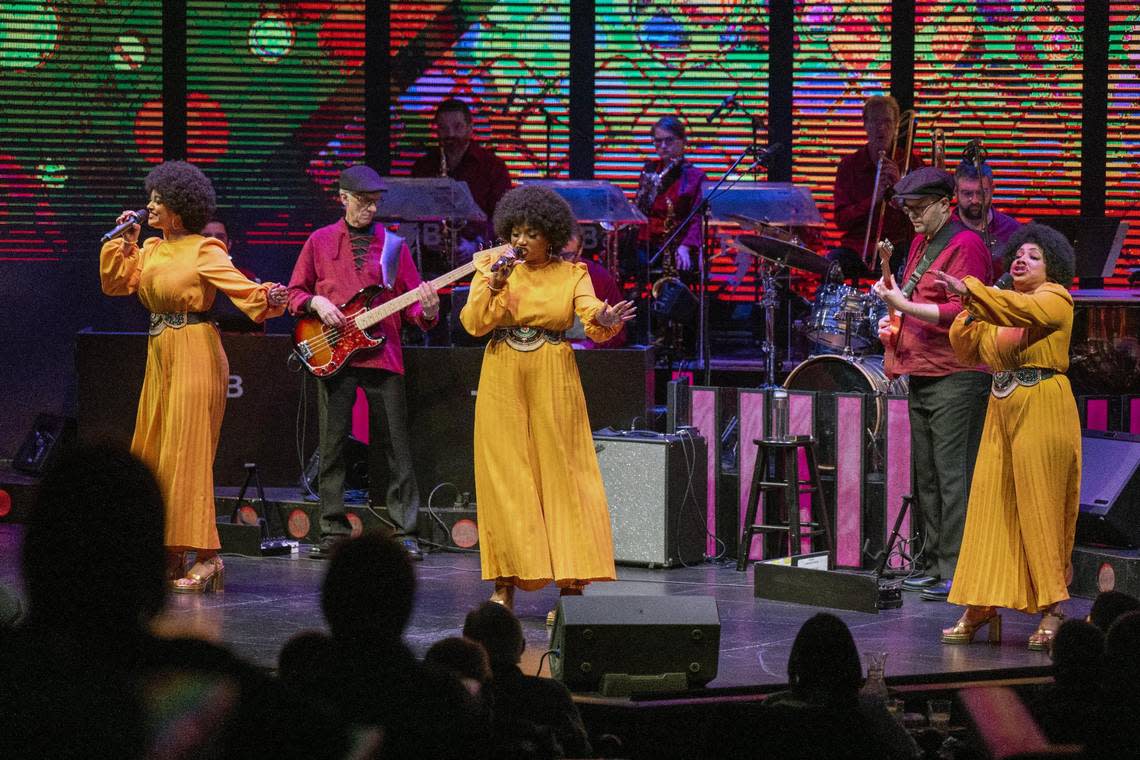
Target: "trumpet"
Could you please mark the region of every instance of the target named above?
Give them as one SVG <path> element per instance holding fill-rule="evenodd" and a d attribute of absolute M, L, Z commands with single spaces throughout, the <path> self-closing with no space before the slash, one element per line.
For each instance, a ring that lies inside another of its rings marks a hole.
<path fill-rule="evenodd" d="M 946 151 L 944 130 L 941 128 L 935 128 L 932 133 L 931 140 L 932 145 L 931 147 L 932 165 L 937 168 L 945 170 L 946 166 Z"/>

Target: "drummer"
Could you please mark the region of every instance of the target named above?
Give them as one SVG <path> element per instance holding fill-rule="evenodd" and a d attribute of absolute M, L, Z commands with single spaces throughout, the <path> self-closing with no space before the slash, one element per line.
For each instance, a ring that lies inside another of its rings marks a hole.
<path fill-rule="evenodd" d="M 911 225 L 904 213 L 888 204 L 880 203 L 886 193 L 899 179 L 905 156 L 905 147 L 898 138 L 900 111 L 897 101 L 892 96 L 872 96 L 863 105 L 863 125 L 867 139 L 866 143 L 840 161 L 835 178 L 833 196 L 835 225 L 842 234 L 838 247 L 828 252 L 828 258 L 838 264 L 842 277 L 856 284 L 859 279 L 875 279 L 874 269 L 869 270 L 863 261 L 868 261 L 874 266 L 873 250 L 878 241 L 874 237 L 883 213 L 882 237 L 893 244 L 895 253 L 891 261 L 891 271 L 896 271 L 913 236 Z M 910 163 L 912 170 L 923 165 L 917 153 L 912 152 Z M 869 222 L 873 233 L 868 245 L 873 251 L 864 251 Z M 880 153 L 885 153 L 880 171 L 878 166 Z M 874 182 L 879 173 L 879 183 Z"/>

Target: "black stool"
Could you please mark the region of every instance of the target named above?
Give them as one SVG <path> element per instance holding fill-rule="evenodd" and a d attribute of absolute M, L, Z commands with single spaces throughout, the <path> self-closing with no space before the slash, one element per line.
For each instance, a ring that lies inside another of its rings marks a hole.
<path fill-rule="evenodd" d="M 739 547 L 737 571 L 745 570 L 753 539 L 758 534 L 787 533 L 788 557 L 798 553 L 802 537 L 811 536 L 813 550 L 825 550 L 829 552 L 829 567 L 833 549 L 833 540 L 815 455 L 815 439 L 810 436 L 797 436 L 784 440 L 755 439 L 757 459 L 750 488 L 744 528 Z M 799 495 L 810 492 L 812 521 L 805 525 L 800 523 L 799 506 Z M 808 481 L 800 481 L 798 474 L 798 451 L 804 450 L 809 470 Z M 766 494 L 771 494 L 765 505 L 765 522 L 757 524 L 756 519 L 760 498 Z M 775 480 L 766 480 L 770 461 L 776 464 Z M 769 542 L 766 547 L 774 552 L 781 542 Z M 817 540 L 822 536 L 823 546 L 817 549 Z"/>

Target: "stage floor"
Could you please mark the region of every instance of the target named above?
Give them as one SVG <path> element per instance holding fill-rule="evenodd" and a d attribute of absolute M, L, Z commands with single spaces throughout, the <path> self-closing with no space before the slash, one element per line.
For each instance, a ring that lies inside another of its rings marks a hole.
<path fill-rule="evenodd" d="M 171 595 L 159 623 L 163 630 L 193 633 L 228 645 L 239 655 L 265 668 L 275 668 L 277 653 L 289 638 L 300 631 L 323 628 L 319 592 L 326 562 L 307 558 L 305 546 L 298 555 L 275 558 L 226 557 L 226 591 L 218 595 Z M 745 687 L 786 682 L 786 664 L 791 645 L 800 625 L 822 608 L 757 600 L 752 596 L 752 572 L 737 573 L 732 563 L 666 570 L 618 567 L 618 582 L 591 586 L 588 594 L 659 595 L 710 595 L 717 599 L 722 627 L 718 675 L 711 687 Z M 918 676 L 1045 667 L 1050 663 L 1047 654 L 1027 651 L 1025 641 L 1036 625 L 1036 617 L 1006 611 L 1000 647 L 980 642 L 970 646 L 946 646 L 939 644 L 939 629 L 952 624 L 960 610 L 943 603 L 921 601 L 917 594 L 907 593 L 901 609 L 874 614 L 835 611 L 850 627 L 860 651 L 889 651 L 887 676 Z M 479 558 L 473 554 L 435 553 L 416 565 L 419 586 L 413 619 L 405 635 L 411 647 L 420 656 L 438 639 L 460 634 L 465 613 L 488 598 L 493 587 L 480 578 Z M 546 614 L 556 604 L 557 592 L 551 588 L 517 596 L 516 606 L 528 643 L 522 667 L 533 673 L 547 644 Z M 19 576 L 20 525 L 0 523 L 0 581 L 22 592 Z M 1091 601 L 1075 597 L 1064 605 L 1069 616 L 1085 616 Z"/>

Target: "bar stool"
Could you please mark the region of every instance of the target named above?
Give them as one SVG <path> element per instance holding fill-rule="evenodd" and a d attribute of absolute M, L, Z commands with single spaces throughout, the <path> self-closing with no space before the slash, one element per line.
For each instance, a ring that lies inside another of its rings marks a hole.
<path fill-rule="evenodd" d="M 802 537 L 811 537 L 813 551 L 825 550 L 829 552 L 829 567 L 834 551 L 834 545 L 815 454 L 815 439 L 810 436 L 794 436 L 787 439 L 755 439 L 757 456 L 748 498 L 744 528 L 740 542 L 736 570 L 745 570 L 753 539 L 756 535 L 787 534 L 787 555 L 778 552 L 783 541 L 766 541 L 766 549 L 774 556 L 791 556 L 798 553 Z M 805 524 L 800 523 L 799 496 L 805 493 L 811 494 L 811 521 Z M 798 472 L 798 453 L 802 448 L 808 465 L 808 481 L 799 480 Z M 767 493 L 772 497 L 765 502 L 764 523 L 757 524 L 756 519 L 760 498 Z M 770 461 L 776 463 L 776 472 L 773 480 L 766 480 Z M 821 538 L 823 546 L 816 547 Z"/>

